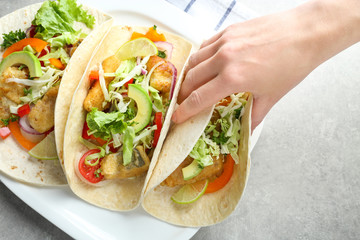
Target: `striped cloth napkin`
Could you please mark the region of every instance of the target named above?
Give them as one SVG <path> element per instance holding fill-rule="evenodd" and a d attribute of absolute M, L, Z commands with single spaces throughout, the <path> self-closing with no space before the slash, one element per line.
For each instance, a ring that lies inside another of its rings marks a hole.
<path fill-rule="evenodd" d="M 186 12 L 194 17 L 197 21 L 202 22 L 216 31 L 221 30 L 234 23 L 244 21 L 258 16 L 255 12 L 234 0 L 165 0 Z"/>

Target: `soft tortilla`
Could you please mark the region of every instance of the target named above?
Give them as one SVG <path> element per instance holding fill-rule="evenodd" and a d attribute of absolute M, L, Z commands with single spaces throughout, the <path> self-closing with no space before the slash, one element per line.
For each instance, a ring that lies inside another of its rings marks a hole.
<path fill-rule="evenodd" d="M 61 146 L 63 138 L 63 131 L 68 113 L 68 110 L 73 93 L 80 80 L 93 51 L 99 43 L 107 30 L 109 29 L 113 19 L 108 15 L 96 10 L 85 7 L 96 19 L 93 31 L 84 40 L 77 49 L 71 59 L 64 73 L 58 95 L 57 102 L 55 109 L 57 116 L 55 116 L 55 129 L 56 139 Z M 12 136 L 11 136 L 0 142 L 0 171 L 13 178 L 19 181 L 31 184 L 43 186 L 54 185 L 62 185 L 66 184 L 66 179 L 64 175 L 59 161 L 40 160 L 30 157 L 26 151 L 22 148 Z M 0 35 L 19 29 L 26 30 L 31 24 L 31 22 L 42 3 L 38 3 L 18 10 L 5 16 L 0 19 Z M 0 52 L 1 56 L 4 52 Z"/>
<path fill-rule="evenodd" d="M 245 108 L 245 112 L 241 121 L 241 137 L 239 147 L 239 156 L 240 160 L 239 164 L 235 165 L 233 175 L 228 184 L 222 189 L 214 193 L 208 194 L 204 194 L 200 199 L 193 203 L 189 204 L 177 204 L 172 201 L 171 197 L 179 188 L 172 188 L 165 186 L 159 184 L 168 177 L 188 155 L 210 120 L 213 110 L 209 109 L 182 124 L 176 126 L 170 130 L 159 156 L 158 162 L 147 185 L 142 206 L 147 212 L 155 217 L 167 222 L 177 225 L 195 227 L 213 225 L 223 220 L 233 212 L 237 205 L 242 195 L 247 181 L 250 168 L 249 143 L 251 128 L 251 121 L 252 95 Z"/>
<path fill-rule="evenodd" d="M 69 184 L 73 192 L 81 198 L 90 203 L 103 208 L 120 211 L 127 211 L 135 208 L 139 203 L 146 176 L 123 180 L 112 180 L 101 186 L 93 186 L 83 182 L 76 174 L 75 169 L 75 164 L 88 149 L 80 143 L 79 138 L 82 134 L 82 130 L 86 115 L 86 111 L 83 108 L 83 102 L 87 95 L 89 87 L 88 75 L 92 68 L 97 66 L 105 59 L 110 56 L 115 54 L 116 50 L 124 43 L 129 40 L 133 31 L 145 33 L 148 28 L 140 27 L 114 26 L 109 32 L 99 47 L 96 54 L 92 58 L 84 75 L 74 95 L 71 106 L 65 132 L 64 147 L 64 164 L 66 176 Z M 174 47 L 171 61 L 177 69 L 178 73 L 182 73 L 185 64 L 190 54 L 192 47 L 191 43 L 176 35 L 169 33 L 164 33 L 167 40 L 172 43 Z M 150 174 L 155 164 L 164 139 L 170 124 L 170 117 L 174 109 L 175 101 L 172 101 L 169 107 L 157 146 L 156 148 L 149 168 L 148 175 Z M 180 86 L 179 79 L 176 85 L 174 98 L 175 100 Z M 177 77 L 180 79 L 182 74 Z"/>

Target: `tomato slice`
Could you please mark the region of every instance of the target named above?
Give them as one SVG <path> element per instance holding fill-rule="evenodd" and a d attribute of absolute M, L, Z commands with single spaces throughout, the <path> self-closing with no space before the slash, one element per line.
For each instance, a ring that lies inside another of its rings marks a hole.
<path fill-rule="evenodd" d="M 95 141 L 101 145 L 102 146 L 108 142 L 100 138 L 96 138 L 96 137 L 92 135 L 88 135 L 88 131 L 89 129 L 88 125 L 86 121 L 84 121 L 84 123 L 82 133 L 82 138 L 87 139 L 85 140 L 89 140 L 91 139 Z"/>
<path fill-rule="evenodd" d="M 92 70 L 89 75 L 90 86 L 93 86 L 94 83 L 99 80 L 99 72 L 94 70 Z"/>
<path fill-rule="evenodd" d="M 18 112 L 19 117 L 22 117 L 30 113 L 31 110 L 29 104 L 26 104 L 24 105 L 19 108 L 18 109 L 17 114 Z"/>
<path fill-rule="evenodd" d="M 154 133 L 154 136 L 153 147 L 156 147 L 159 139 L 162 127 L 162 112 L 156 112 L 155 115 L 154 121 L 157 127 L 157 128 Z"/>
<path fill-rule="evenodd" d="M 86 139 L 87 140 L 91 139 L 91 137 L 92 136 L 88 135 L 88 132 L 89 128 L 86 121 L 84 121 L 84 123 L 82 133 L 82 138 Z"/>
<path fill-rule="evenodd" d="M 228 183 L 232 176 L 235 162 L 229 153 L 226 157 L 226 160 L 224 164 L 224 170 L 222 174 L 212 182 L 209 182 L 208 186 L 205 192 L 206 193 L 212 193 L 217 191 L 223 188 Z"/>
<path fill-rule="evenodd" d="M 128 88 L 128 85 L 133 83 L 134 79 L 132 77 L 129 81 L 124 84 L 125 88 Z"/>
<path fill-rule="evenodd" d="M 98 164 L 94 166 L 86 165 L 85 162 L 86 157 L 92 154 L 100 152 L 100 150 L 98 149 L 91 149 L 82 156 L 79 162 L 79 166 L 78 164 L 80 174 L 88 181 L 91 183 L 97 183 L 101 181 L 104 177 L 101 173 L 96 174 L 95 172 L 101 167 L 100 163 L 102 159 L 100 159 Z"/>

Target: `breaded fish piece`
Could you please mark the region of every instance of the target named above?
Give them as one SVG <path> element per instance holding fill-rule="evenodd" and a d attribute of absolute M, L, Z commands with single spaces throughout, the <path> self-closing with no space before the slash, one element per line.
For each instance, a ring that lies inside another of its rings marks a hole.
<path fill-rule="evenodd" d="M 155 68 L 150 78 L 150 85 L 159 91 L 165 94 L 170 92 L 171 83 L 173 72 L 173 70 L 170 64 L 165 60 L 164 59 L 157 56 L 151 56 L 148 62 L 147 63 L 147 70 L 149 71 L 159 62 L 163 61 L 164 63 Z"/>
<path fill-rule="evenodd" d="M 8 110 L 6 108 L 5 109 L 1 103 L 1 99 L 0 101 L 0 120 L 6 120 L 10 118 L 10 114 Z M 0 121 L 0 127 L 4 127 L 5 126 L 4 122 Z"/>
<path fill-rule="evenodd" d="M 100 111 L 101 111 L 109 107 L 108 103 L 107 106 L 103 107 L 103 103 L 105 100 L 99 81 L 96 81 L 94 85 L 91 87 L 87 96 L 84 101 L 84 109 L 89 112 L 90 112 L 92 108 L 96 108 Z M 105 73 L 114 73 L 117 69 L 119 66 L 121 61 L 117 58 L 115 56 L 111 56 L 103 61 L 102 66 Z M 105 77 L 106 86 L 108 87 L 109 83 L 115 78 L 111 77 Z"/>
<path fill-rule="evenodd" d="M 222 174 L 223 170 L 223 160 L 224 156 L 220 154 L 219 158 L 213 158 L 213 164 L 204 168 L 198 175 L 191 179 L 185 181 L 183 176 L 182 169 L 192 163 L 193 159 L 189 156 L 182 162 L 174 172 L 161 183 L 161 185 L 165 185 L 171 187 L 188 184 L 194 183 L 205 179 L 209 179 L 211 181 Z"/>
<path fill-rule="evenodd" d="M 1 94 L 13 102 L 17 104 L 21 103 L 20 97 L 24 96 L 24 90 L 25 86 L 23 84 L 19 84 L 14 82 L 7 82 L 7 79 L 11 78 L 28 79 L 29 76 L 27 68 L 20 70 L 16 67 L 8 67 L 0 77 L 0 90 Z"/>
<path fill-rule="evenodd" d="M 31 110 L 28 116 L 28 119 L 31 126 L 32 127 L 37 131 L 41 133 L 48 131 L 54 127 L 54 114 L 55 104 L 59 88 L 59 85 L 58 85 L 49 89 L 49 90 L 44 96 L 41 100 L 37 101 L 35 105 Z"/>
<path fill-rule="evenodd" d="M 132 156 L 132 161 L 127 166 L 123 166 L 122 153 L 116 153 L 105 156 L 101 163 L 101 174 L 104 175 L 105 179 L 124 179 L 132 177 L 140 176 L 148 170 L 150 164 L 150 160 L 146 154 L 142 146 L 137 146 L 134 150 Z"/>

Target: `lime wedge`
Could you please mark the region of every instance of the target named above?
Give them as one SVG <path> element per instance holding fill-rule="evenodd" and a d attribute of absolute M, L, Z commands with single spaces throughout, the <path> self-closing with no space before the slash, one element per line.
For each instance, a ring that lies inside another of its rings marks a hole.
<path fill-rule="evenodd" d="M 207 179 L 191 184 L 187 184 L 180 188 L 177 192 L 172 195 L 171 200 L 179 204 L 187 204 L 192 203 L 199 199 L 204 193 L 208 185 L 208 181 Z"/>
<path fill-rule="evenodd" d="M 30 156 L 31 156 L 38 159 L 45 160 L 53 160 L 58 159 L 56 148 L 55 140 L 55 136 L 54 131 L 49 134 L 40 142 L 33 148 L 28 152 Z"/>
<path fill-rule="evenodd" d="M 124 60 L 140 56 L 143 57 L 148 56 L 157 55 L 158 51 L 158 50 L 155 44 L 150 40 L 146 38 L 138 38 L 133 40 L 132 40 L 125 43 L 119 48 L 115 54 L 116 57 L 121 60 Z"/>

